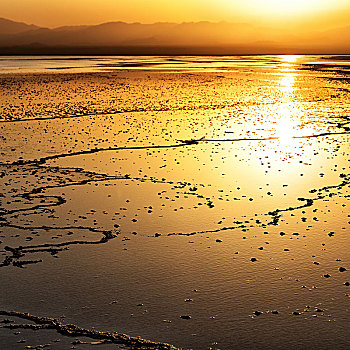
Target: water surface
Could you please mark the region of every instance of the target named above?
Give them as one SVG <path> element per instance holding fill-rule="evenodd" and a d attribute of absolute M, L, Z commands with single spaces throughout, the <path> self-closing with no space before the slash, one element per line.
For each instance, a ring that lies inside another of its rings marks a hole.
<path fill-rule="evenodd" d="M 185 349 L 330 349 L 348 349 L 349 301 L 349 137 L 350 117 L 349 58 L 345 56 L 235 56 L 219 57 L 1 57 L 0 62 L 2 92 L 0 96 L 0 187 L 1 310 L 18 312 L 17 316 L 2 315 L 2 327 L 15 322 L 20 324 L 16 329 L 0 328 L 0 345 L 8 350 L 48 344 L 49 349 L 90 348 L 97 340 L 87 337 L 67 337 L 52 330 L 23 329 L 23 324 L 36 322 L 24 319 L 22 313 L 54 318 L 90 330 L 112 331 L 136 337 L 162 343 Z M 115 344 L 102 343 L 100 349 L 116 348 Z M 78 344 L 76 338 L 89 344 Z"/>

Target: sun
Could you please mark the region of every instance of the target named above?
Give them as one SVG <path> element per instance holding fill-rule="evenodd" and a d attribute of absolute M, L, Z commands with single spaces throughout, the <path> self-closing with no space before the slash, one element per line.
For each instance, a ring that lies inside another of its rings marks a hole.
<path fill-rule="evenodd" d="M 308 12 L 309 10 L 313 9 L 318 6 L 316 5 L 321 2 L 323 1 L 321 0 L 294 0 L 290 1 L 286 0 L 265 0 L 264 3 L 269 9 L 270 11 L 274 13 L 287 14 L 296 14 L 304 12 Z"/>
<path fill-rule="evenodd" d="M 268 17 L 276 19 L 280 19 L 288 17 L 301 17 L 305 15 L 314 14 L 327 8 L 329 4 L 329 0 L 247 0 L 248 5 L 253 12 L 259 13 L 265 17 Z"/>

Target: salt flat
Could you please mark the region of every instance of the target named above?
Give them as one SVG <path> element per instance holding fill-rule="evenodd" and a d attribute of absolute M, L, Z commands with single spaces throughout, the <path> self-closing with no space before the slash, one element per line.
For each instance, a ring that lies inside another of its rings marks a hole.
<path fill-rule="evenodd" d="M 99 343 L 99 349 L 121 348 L 246 349 L 348 349 L 349 299 L 349 149 L 350 115 L 349 59 L 317 56 L 251 56 L 247 57 L 203 57 L 83 58 L 70 67 L 70 60 L 44 62 L 39 59 L 21 65 L 10 60 L 1 67 L 0 124 L 0 264 L 1 268 L 0 347 L 7 349 L 34 348 L 40 344 L 52 349 L 83 348 Z M 127 333 L 124 338 L 107 332 Z"/>

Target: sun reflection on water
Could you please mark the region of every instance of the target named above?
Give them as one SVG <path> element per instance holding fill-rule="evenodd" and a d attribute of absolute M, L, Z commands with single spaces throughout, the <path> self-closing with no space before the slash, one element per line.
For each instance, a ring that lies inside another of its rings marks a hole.
<path fill-rule="evenodd" d="M 280 91 L 284 94 L 289 94 L 289 95 L 293 93 L 295 89 L 295 85 L 296 75 L 295 73 L 284 73 L 283 76 L 281 76 L 279 83 L 280 86 L 279 87 Z M 293 96 L 283 96 L 284 100 L 291 100 L 289 99 Z"/>
<path fill-rule="evenodd" d="M 276 135 L 279 139 L 279 141 L 280 145 L 285 146 L 291 145 L 291 144 L 293 140 L 293 136 L 294 126 L 289 116 L 285 115 L 287 116 L 281 115 L 279 120 L 277 122 L 276 131 Z M 288 108 L 285 112 L 289 112 Z"/>
<path fill-rule="evenodd" d="M 291 145 L 292 142 L 296 116 L 295 106 L 293 103 L 293 99 L 295 87 L 296 73 L 284 73 L 280 78 L 279 85 L 279 89 L 282 95 L 282 100 L 278 107 L 276 113 L 277 121 L 276 131 L 276 135 L 279 139 L 279 143 L 284 146 Z M 294 55 L 293 57 L 284 57 L 285 60 L 289 59 L 290 60 L 294 59 Z"/>
<path fill-rule="evenodd" d="M 295 72 L 295 69 L 298 63 L 298 59 L 301 57 L 297 55 L 283 55 L 281 56 L 280 57 L 280 63 L 281 61 L 280 67 L 280 71 L 283 72 Z"/>
<path fill-rule="evenodd" d="M 281 61 L 285 63 L 296 63 L 296 62 L 300 56 L 298 55 L 284 55 L 280 56 Z"/>

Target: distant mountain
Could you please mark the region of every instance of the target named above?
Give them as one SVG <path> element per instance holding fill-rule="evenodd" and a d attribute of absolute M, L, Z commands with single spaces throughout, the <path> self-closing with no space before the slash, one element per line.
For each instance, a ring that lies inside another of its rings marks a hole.
<path fill-rule="evenodd" d="M 24 24 L 26 23 L 12 21 L 4 18 L 0 18 L 0 35 L 12 34 L 16 34 L 21 33 L 32 30 L 38 29 L 39 27 L 32 25 Z"/>
<path fill-rule="evenodd" d="M 1 46 L 12 45 L 15 41 L 17 45 L 28 45 L 35 42 L 43 45 L 86 46 L 109 46 L 162 45 L 170 46 L 175 45 L 191 45 L 195 46 L 206 45 L 216 45 L 239 42 L 253 37 L 255 30 L 251 26 L 244 24 L 216 23 L 204 22 L 175 24 L 177 23 L 162 23 L 148 24 L 116 22 L 111 22 L 90 26 L 79 26 L 61 27 L 53 29 L 41 28 L 30 28 L 29 30 L 16 33 L 2 32 L 0 29 L 0 42 Z"/>
<path fill-rule="evenodd" d="M 330 41 L 334 44 L 333 45 L 341 47 L 347 47 L 348 49 L 347 51 L 350 55 L 349 47 L 350 49 L 350 26 L 345 26 L 347 27 L 337 28 L 333 29 L 323 33 L 321 35 L 326 41 Z"/>
<path fill-rule="evenodd" d="M 282 29 L 261 28 L 248 24 L 240 23 L 236 24 L 224 22 L 214 23 L 210 22 L 164 23 L 145 24 L 137 23 L 111 22 L 98 25 L 68 26 L 51 29 L 0 19 L 0 53 L 7 54 L 27 53 L 84 54 L 114 54 L 216 54 L 245 53 L 350 53 L 350 27 L 342 28 L 322 33 L 316 32 L 309 32 L 305 33 Z"/>

